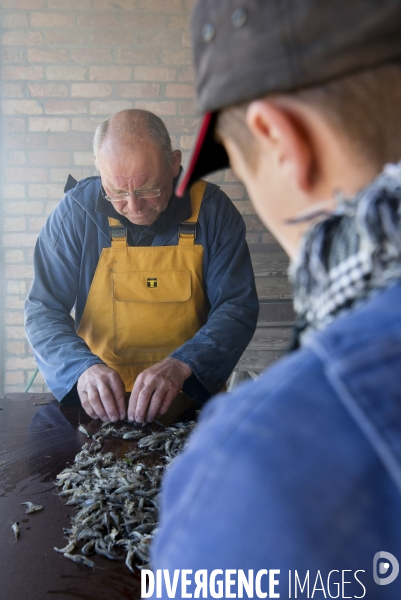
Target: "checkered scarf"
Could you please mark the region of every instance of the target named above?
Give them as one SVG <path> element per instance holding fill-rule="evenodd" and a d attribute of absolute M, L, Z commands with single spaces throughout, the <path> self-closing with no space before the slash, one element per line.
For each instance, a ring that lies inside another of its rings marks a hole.
<path fill-rule="evenodd" d="M 387 165 L 381 174 L 367 187 L 350 200 L 342 199 L 334 210 L 328 217 L 313 225 L 305 235 L 300 253 L 296 261 L 290 266 L 290 275 L 294 288 L 294 307 L 298 316 L 296 328 L 301 342 L 310 332 L 323 328 L 338 316 L 353 309 L 388 286 L 401 281 L 401 163 L 394 165 Z"/>

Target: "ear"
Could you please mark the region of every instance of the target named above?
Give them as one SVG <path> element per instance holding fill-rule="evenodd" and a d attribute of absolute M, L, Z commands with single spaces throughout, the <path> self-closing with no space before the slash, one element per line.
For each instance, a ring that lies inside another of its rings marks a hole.
<path fill-rule="evenodd" d="M 181 151 L 177 149 L 172 152 L 172 157 L 171 161 L 173 174 L 173 177 L 177 177 L 180 171 L 181 162 L 182 158 L 182 153 Z"/>
<path fill-rule="evenodd" d="M 275 167 L 281 170 L 284 178 L 293 177 L 298 187 L 304 192 L 310 191 L 313 179 L 312 149 L 306 134 L 296 115 L 292 113 L 287 107 L 283 107 L 270 100 L 258 100 L 250 103 L 246 115 L 246 121 L 249 128 L 256 139 L 262 152 L 267 152 L 275 163 Z"/>

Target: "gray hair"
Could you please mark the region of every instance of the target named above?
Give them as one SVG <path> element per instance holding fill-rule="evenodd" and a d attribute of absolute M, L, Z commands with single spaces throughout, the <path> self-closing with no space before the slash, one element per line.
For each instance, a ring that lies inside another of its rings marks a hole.
<path fill-rule="evenodd" d="M 128 135 L 134 137 L 141 133 L 145 132 L 161 151 L 168 165 L 172 159 L 172 146 L 170 136 L 164 123 L 160 117 L 149 111 L 137 109 L 127 109 L 112 116 L 98 126 L 95 132 L 93 142 L 93 149 L 96 169 L 98 168 L 97 161 L 97 156 L 111 124 L 114 132 L 119 136 Z"/>

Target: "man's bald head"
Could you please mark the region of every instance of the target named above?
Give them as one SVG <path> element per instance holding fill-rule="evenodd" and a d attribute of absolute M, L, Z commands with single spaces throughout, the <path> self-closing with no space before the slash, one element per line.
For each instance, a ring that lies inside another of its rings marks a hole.
<path fill-rule="evenodd" d="M 167 207 L 173 191 L 174 180 L 180 172 L 181 158 L 181 151 L 177 149 L 172 151 L 170 137 L 162 120 L 151 112 L 131 109 L 119 112 L 111 117 L 97 128 L 94 139 L 95 164 L 99 172 L 104 198 L 111 201 L 115 211 L 137 225 L 151 225 Z"/>
<path fill-rule="evenodd" d="M 137 109 L 126 109 L 115 114 L 98 126 L 95 132 L 93 145 L 95 164 L 98 168 L 97 159 L 100 148 L 105 141 L 115 149 L 116 153 L 124 151 L 125 148 L 132 148 L 133 144 L 152 141 L 160 150 L 162 155 L 165 159 L 168 165 L 171 161 L 172 149 L 170 136 L 164 123 L 158 116 L 149 111 Z"/>

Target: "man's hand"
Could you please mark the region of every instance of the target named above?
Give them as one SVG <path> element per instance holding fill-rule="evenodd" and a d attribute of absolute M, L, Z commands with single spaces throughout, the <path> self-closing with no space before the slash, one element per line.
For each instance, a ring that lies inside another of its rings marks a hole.
<path fill-rule="evenodd" d="M 139 423 L 146 421 L 151 422 L 157 417 L 165 414 L 171 405 L 174 399 L 181 390 L 185 380 L 192 375 L 192 371 L 190 367 L 184 363 L 176 359 L 169 357 L 144 371 L 139 375 L 136 381 L 129 401 L 128 412 L 128 418 Z"/>
<path fill-rule="evenodd" d="M 104 364 L 95 364 L 87 369 L 79 378 L 77 384 L 77 389 L 81 402 L 82 406 L 88 415 L 94 419 L 100 418 L 104 421 L 108 420 L 115 421 L 125 418 L 126 414 L 125 405 L 125 389 L 124 384 L 119 374 L 114 370 Z"/>

